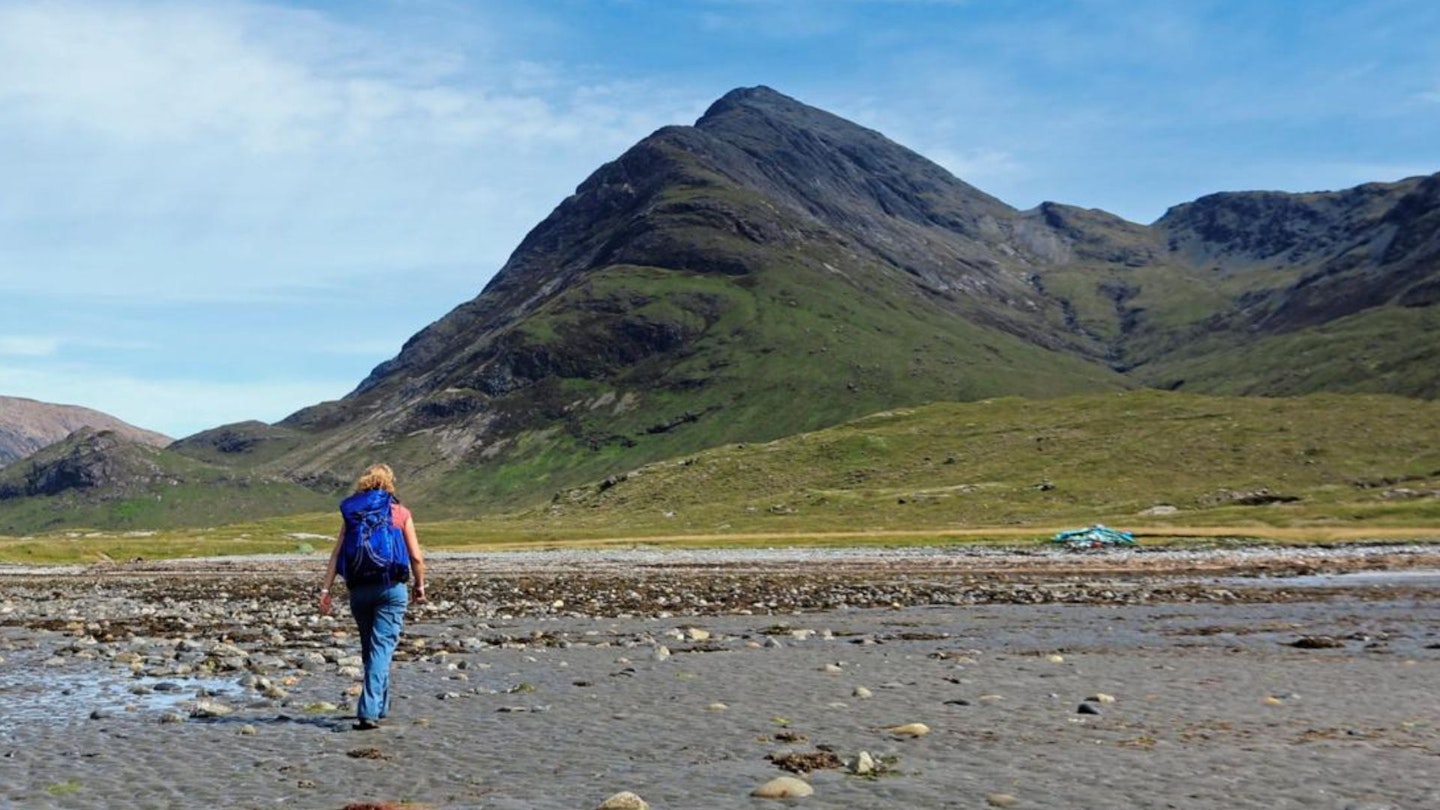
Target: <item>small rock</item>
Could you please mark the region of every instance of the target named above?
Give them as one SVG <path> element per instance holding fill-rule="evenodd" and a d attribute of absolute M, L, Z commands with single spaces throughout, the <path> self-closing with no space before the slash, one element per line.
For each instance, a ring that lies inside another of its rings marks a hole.
<path fill-rule="evenodd" d="M 705 641 L 711 639 L 711 633 L 703 629 L 695 627 L 686 628 L 685 634 L 690 641 Z"/>
<path fill-rule="evenodd" d="M 235 712 L 232 707 L 212 700 L 197 700 L 190 709 L 191 716 L 198 718 L 215 718 L 227 716 Z"/>
<path fill-rule="evenodd" d="M 596 810 L 648 810 L 649 806 L 642 798 L 632 792 L 622 791 L 611 796 L 599 805 Z"/>
<path fill-rule="evenodd" d="M 1304 636 L 1288 645 L 1298 649 L 1320 649 L 1343 648 L 1345 645 L 1343 641 L 1327 636 Z"/>
<path fill-rule="evenodd" d="M 930 728 L 924 723 L 914 722 L 885 728 L 885 730 L 892 734 L 904 736 L 917 737 L 930 733 Z"/>
<path fill-rule="evenodd" d="M 245 736 L 253 736 L 257 734 L 259 730 L 253 725 L 247 724 L 240 727 L 238 734 Z"/>
<path fill-rule="evenodd" d="M 814 791 L 813 787 L 804 781 L 794 777 L 782 776 L 773 779 L 752 791 L 751 795 L 755 797 L 776 799 L 805 797 L 813 795 Z"/>
<path fill-rule="evenodd" d="M 653 655 L 653 659 L 656 661 L 664 661 L 670 658 L 671 654 L 670 650 L 665 645 L 657 645 L 654 650 Z"/>
<path fill-rule="evenodd" d="M 1065 660 L 1063 656 L 1058 654 L 1051 654 L 1046 656 L 1046 660 L 1051 663 L 1064 663 Z"/>
<path fill-rule="evenodd" d="M 1097 693 L 1086 699 L 1086 700 L 1093 703 L 1112 704 L 1117 700 L 1114 696 L 1104 693 Z"/>
<path fill-rule="evenodd" d="M 867 775 L 875 771 L 876 764 L 870 752 L 860 751 L 852 765 L 851 772 L 857 775 Z"/>
<path fill-rule="evenodd" d="M 185 717 L 177 712 L 168 712 L 160 717 L 159 722 L 163 724 L 176 724 L 185 722 Z"/>
<path fill-rule="evenodd" d="M 1100 715 L 1101 711 L 1098 707 L 1090 703 L 1086 702 L 1080 704 L 1077 709 L 1077 714 L 1092 715 Z"/>
<path fill-rule="evenodd" d="M 710 704 L 707 708 L 711 711 L 724 711 L 729 708 L 725 703 L 721 702 L 715 702 Z"/>
<path fill-rule="evenodd" d="M 843 670 L 841 665 L 837 663 L 829 663 L 823 668 L 826 673 L 831 674 L 840 674 Z"/>
<path fill-rule="evenodd" d="M 852 694 L 855 698 L 864 700 L 865 699 L 869 699 L 873 697 L 873 693 L 867 688 L 863 686 L 859 686 L 854 689 Z"/>
<path fill-rule="evenodd" d="M 1016 806 L 1020 803 L 1016 797 L 1010 794 L 1000 793 L 995 793 L 987 796 L 987 804 L 993 807 L 1007 808 Z"/>

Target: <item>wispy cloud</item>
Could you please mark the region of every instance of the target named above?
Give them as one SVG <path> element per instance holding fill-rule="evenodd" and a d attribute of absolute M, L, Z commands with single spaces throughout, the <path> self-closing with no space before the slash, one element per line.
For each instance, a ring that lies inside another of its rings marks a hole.
<path fill-rule="evenodd" d="M 0 336 L 0 356 L 33 357 L 45 357 L 54 355 L 58 351 L 60 344 L 59 339 L 51 337 L 13 336 Z"/>
<path fill-rule="evenodd" d="M 423 266 L 468 264 L 468 277 L 483 282 L 521 237 L 594 168 L 669 119 L 668 94 L 637 92 L 636 85 L 599 76 L 586 83 L 538 63 L 517 74 L 483 63 L 486 55 L 349 26 L 313 11 L 237 3 L 59 3 L 0 5 L 0 151 L 7 155 L 7 180 L 0 188 L 0 263 L 15 270 L 0 277 L 0 289 L 40 292 L 70 289 L 110 295 L 197 297 L 252 294 L 303 279 L 326 281 L 348 278 L 367 267 L 386 273 Z"/>

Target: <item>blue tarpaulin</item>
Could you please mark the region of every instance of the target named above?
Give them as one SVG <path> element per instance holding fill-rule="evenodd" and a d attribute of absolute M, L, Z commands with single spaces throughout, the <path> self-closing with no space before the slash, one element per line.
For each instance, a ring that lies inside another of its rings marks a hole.
<path fill-rule="evenodd" d="M 1055 535 L 1052 542 L 1074 549 L 1085 549 L 1136 544 L 1132 533 L 1112 529 L 1100 524 L 1088 528 L 1062 531 Z"/>

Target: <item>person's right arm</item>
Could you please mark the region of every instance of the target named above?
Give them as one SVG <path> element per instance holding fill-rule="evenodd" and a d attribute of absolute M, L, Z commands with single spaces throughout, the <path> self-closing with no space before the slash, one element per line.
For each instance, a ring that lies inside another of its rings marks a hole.
<path fill-rule="evenodd" d="M 344 536 L 343 526 L 338 533 L 328 561 L 327 571 L 320 590 L 320 611 L 322 615 L 328 615 L 332 610 L 331 589 L 337 574 L 338 560 Z"/>
<path fill-rule="evenodd" d="M 413 517 L 407 519 L 403 527 L 403 533 L 411 563 L 415 586 L 415 597 L 417 602 L 426 602 L 426 565 L 415 528 Z"/>

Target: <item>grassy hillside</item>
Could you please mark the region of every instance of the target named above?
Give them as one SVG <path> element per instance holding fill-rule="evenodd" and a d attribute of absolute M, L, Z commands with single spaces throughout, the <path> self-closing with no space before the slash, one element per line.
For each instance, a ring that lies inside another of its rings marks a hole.
<path fill-rule="evenodd" d="M 432 549 L 652 542 L 710 544 L 1007 542 L 1040 543 L 1056 530 L 1101 522 L 1156 538 L 1222 535 L 1292 540 L 1403 538 L 1440 539 L 1440 403 L 1367 395 L 1323 395 L 1283 399 L 1231 398 L 1145 391 L 1036 400 L 1010 398 L 886 411 L 833 428 L 763 443 L 734 444 L 665 461 L 561 493 L 544 507 L 451 520 L 422 509 L 416 512 L 423 540 Z M 311 545 L 321 550 L 336 527 L 332 504 L 301 514 L 238 525 L 147 534 L 74 532 L 0 541 L 0 560 L 50 561 L 296 550 Z"/>
<path fill-rule="evenodd" d="M 1011 398 L 889 411 L 829 429 L 764 444 L 734 445 L 643 468 L 620 480 L 568 492 L 536 515 L 558 527 L 588 525 L 599 531 L 743 532 L 778 530 L 908 530 L 1104 522 L 1140 525 L 1344 524 L 1350 522 L 1440 526 L 1440 404 L 1393 397 L 1325 395 L 1287 399 L 1225 398 L 1147 391 L 1043 400 Z M 1258 506 L 1242 505 L 1241 495 L 1264 490 L 1284 501 Z M 1141 514 L 1158 506 L 1178 510 L 1164 515 Z"/>
<path fill-rule="evenodd" d="M 1154 364 L 1136 369 L 1137 382 L 1168 387 L 1175 386 L 1218 394 L 1281 396 L 1307 394 L 1319 391 L 1386 392 L 1433 399 L 1440 396 L 1440 346 L 1432 337 L 1440 333 L 1440 312 L 1433 308 L 1380 307 L 1318 326 L 1286 333 L 1255 336 L 1223 333 L 1193 341 L 1189 348 Z"/>
<path fill-rule="evenodd" d="M 179 526 L 198 526 L 323 508 L 330 500 L 284 479 L 239 473 L 128 439 L 113 432 L 81 431 L 21 462 L 0 470 L 0 534 L 20 534 L 87 526 L 118 530 L 151 530 Z"/>
<path fill-rule="evenodd" d="M 796 256 L 784 270 L 736 278 L 634 266 L 609 267 L 576 284 L 525 322 L 523 351 L 577 367 L 527 392 L 522 418 L 544 413 L 543 427 L 522 430 L 515 439 L 417 492 L 421 503 L 447 515 L 461 515 L 478 503 L 503 508 L 533 504 L 562 489 L 629 469 L 641 464 L 736 441 L 765 441 L 834 424 L 893 405 L 980 398 L 1010 393 L 1040 397 L 1125 387 L 1123 378 L 1100 365 L 1030 344 L 1014 336 L 964 322 L 872 269 L 868 277 L 850 278 L 821 269 L 818 259 Z M 390 441 L 380 453 L 402 459 L 407 468 L 433 467 L 434 433 L 416 432 Z M 643 354 L 656 335 L 686 335 L 683 351 Z M 615 374 L 598 374 L 594 369 L 614 364 Z M 589 355 L 575 357 L 576 347 L 588 347 Z M 645 341 L 626 340 L 637 333 L 648 336 Z"/>

